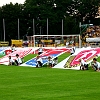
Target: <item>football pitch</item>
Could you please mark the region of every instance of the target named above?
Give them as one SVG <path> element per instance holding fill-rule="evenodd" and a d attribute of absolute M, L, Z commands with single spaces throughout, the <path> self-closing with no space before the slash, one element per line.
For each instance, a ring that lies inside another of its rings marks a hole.
<path fill-rule="evenodd" d="M 59 69 L 49 68 L 45 66 L 41 68 L 26 67 L 14 66 L 10 66 L 0 65 L 0 100 L 73 100 L 99 100 L 100 88 L 100 81 L 99 76 L 100 78 L 100 72 L 96 72 L 94 71 L 90 68 L 89 70 L 85 71 L 75 70 Z M 67 56 L 69 56 L 64 54 L 60 56 L 59 62 Z M 24 59 L 28 61 L 29 57 L 33 57 L 32 55 L 27 57 Z M 36 56 L 35 54 L 34 56 Z"/>

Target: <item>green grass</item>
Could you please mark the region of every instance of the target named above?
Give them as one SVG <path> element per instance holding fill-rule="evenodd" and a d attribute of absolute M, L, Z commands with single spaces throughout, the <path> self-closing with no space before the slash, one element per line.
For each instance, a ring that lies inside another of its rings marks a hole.
<path fill-rule="evenodd" d="M 100 57 L 99 57 L 97 59 L 100 63 Z"/>
<path fill-rule="evenodd" d="M 90 67 L 90 69 L 86 71 L 75 70 L 57 69 L 45 67 L 41 68 L 24 67 L 16 66 L 10 66 L 0 65 L 0 100 L 99 100 L 100 88 L 100 77 L 99 79 L 100 73 L 98 72 L 93 71 Z M 70 54 L 64 54 L 58 57 L 59 62 L 65 58 Z M 24 59 L 28 60 L 29 59 L 37 55 L 29 55 L 24 58 Z M 98 59 L 99 61 L 99 58 Z"/>
<path fill-rule="evenodd" d="M 65 59 L 71 54 L 69 53 L 65 53 L 61 55 L 58 57 L 58 62 L 60 62 Z"/>
<path fill-rule="evenodd" d="M 0 68 L 0 100 L 73 100 L 71 99 L 78 100 L 99 100 L 100 88 L 100 77 L 99 79 L 100 74 L 99 72 L 95 72 L 91 70 L 87 71 L 66 70 L 61 69 L 43 68 L 35 68 L 25 67 L 9 66 L 5 66 L 1 65 Z"/>
<path fill-rule="evenodd" d="M 24 62 L 25 62 L 37 56 L 37 54 L 30 54 L 24 57 Z"/>

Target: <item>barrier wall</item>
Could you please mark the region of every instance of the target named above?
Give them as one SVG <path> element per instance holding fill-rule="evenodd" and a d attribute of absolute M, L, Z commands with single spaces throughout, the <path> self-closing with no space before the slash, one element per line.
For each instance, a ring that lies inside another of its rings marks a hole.
<path fill-rule="evenodd" d="M 0 41 L 0 47 L 5 46 L 3 47 L 7 47 L 9 44 L 9 42 L 7 41 Z"/>

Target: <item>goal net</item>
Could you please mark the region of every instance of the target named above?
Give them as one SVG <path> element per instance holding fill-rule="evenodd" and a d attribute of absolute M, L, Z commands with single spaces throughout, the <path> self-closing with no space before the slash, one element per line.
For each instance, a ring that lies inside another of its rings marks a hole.
<path fill-rule="evenodd" d="M 66 46 L 66 42 L 68 42 L 69 46 L 68 44 L 69 48 L 74 42 L 75 46 L 80 47 L 81 47 L 81 41 L 79 33 L 78 35 L 39 35 L 27 36 L 27 41 L 28 39 L 29 45 L 27 46 L 32 47 L 39 47 L 41 45 L 44 47 L 48 47 L 61 46 L 64 47 L 62 46 Z"/>

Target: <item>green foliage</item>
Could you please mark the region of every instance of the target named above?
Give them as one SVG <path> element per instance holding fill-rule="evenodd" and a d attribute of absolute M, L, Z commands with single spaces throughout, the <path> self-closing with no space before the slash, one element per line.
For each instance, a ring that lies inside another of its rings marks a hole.
<path fill-rule="evenodd" d="M 99 5 L 99 0 L 61 0 L 26 0 L 24 4 L 23 5 L 21 4 L 15 3 L 17 4 L 12 4 L 12 3 L 4 5 L 5 6 L 0 7 L 0 23 L 2 23 L 3 17 L 5 20 L 5 24 L 6 40 L 14 39 L 18 39 L 18 17 L 19 19 L 20 25 L 19 23 L 20 30 L 20 38 L 22 39 L 27 35 L 33 35 L 33 31 L 36 31 L 35 32 L 36 35 L 40 34 L 40 27 L 41 29 L 41 34 L 47 35 L 47 19 L 48 17 L 49 25 L 49 34 L 52 35 L 61 35 L 62 33 L 62 18 L 64 21 L 64 34 L 78 34 L 79 32 L 79 22 L 86 23 L 87 25 L 90 21 L 91 22 L 93 23 L 94 21 L 95 16 L 96 16 Z M 4 24 L 0 24 L 0 40 L 3 40 L 3 25 Z M 34 30 L 33 29 L 33 18 L 35 21 L 35 30 Z M 30 31 L 28 31 L 28 28 L 31 27 Z"/>
<path fill-rule="evenodd" d="M 17 35 L 18 37 L 18 18 L 20 18 L 20 33 L 24 27 L 25 29 L 24 24 L 23 22 L 23 27 L 21 27 L 22 25 L 21 20 L 22 22 L 23 15 L 22 8 L 23 6 L 22 5 L 17 3 L 14 5 L 11 3 L 9 4 L 4 5 L 6 6 L 2 6 L 1 13 L 2 11 L 2 16 L 0 16 L 0 20 L 2 23 L 1 29 L 2 31 L 1 33 L 3 38 L 3 31 L 4 31 L 3 28 L 3 18 L 5 22 L 5 30 L 6 36 L 6 40 L 10 41 L 12 39 L 18 39 Z M 23 33 L 20 34 L 23 35 Z"/>

